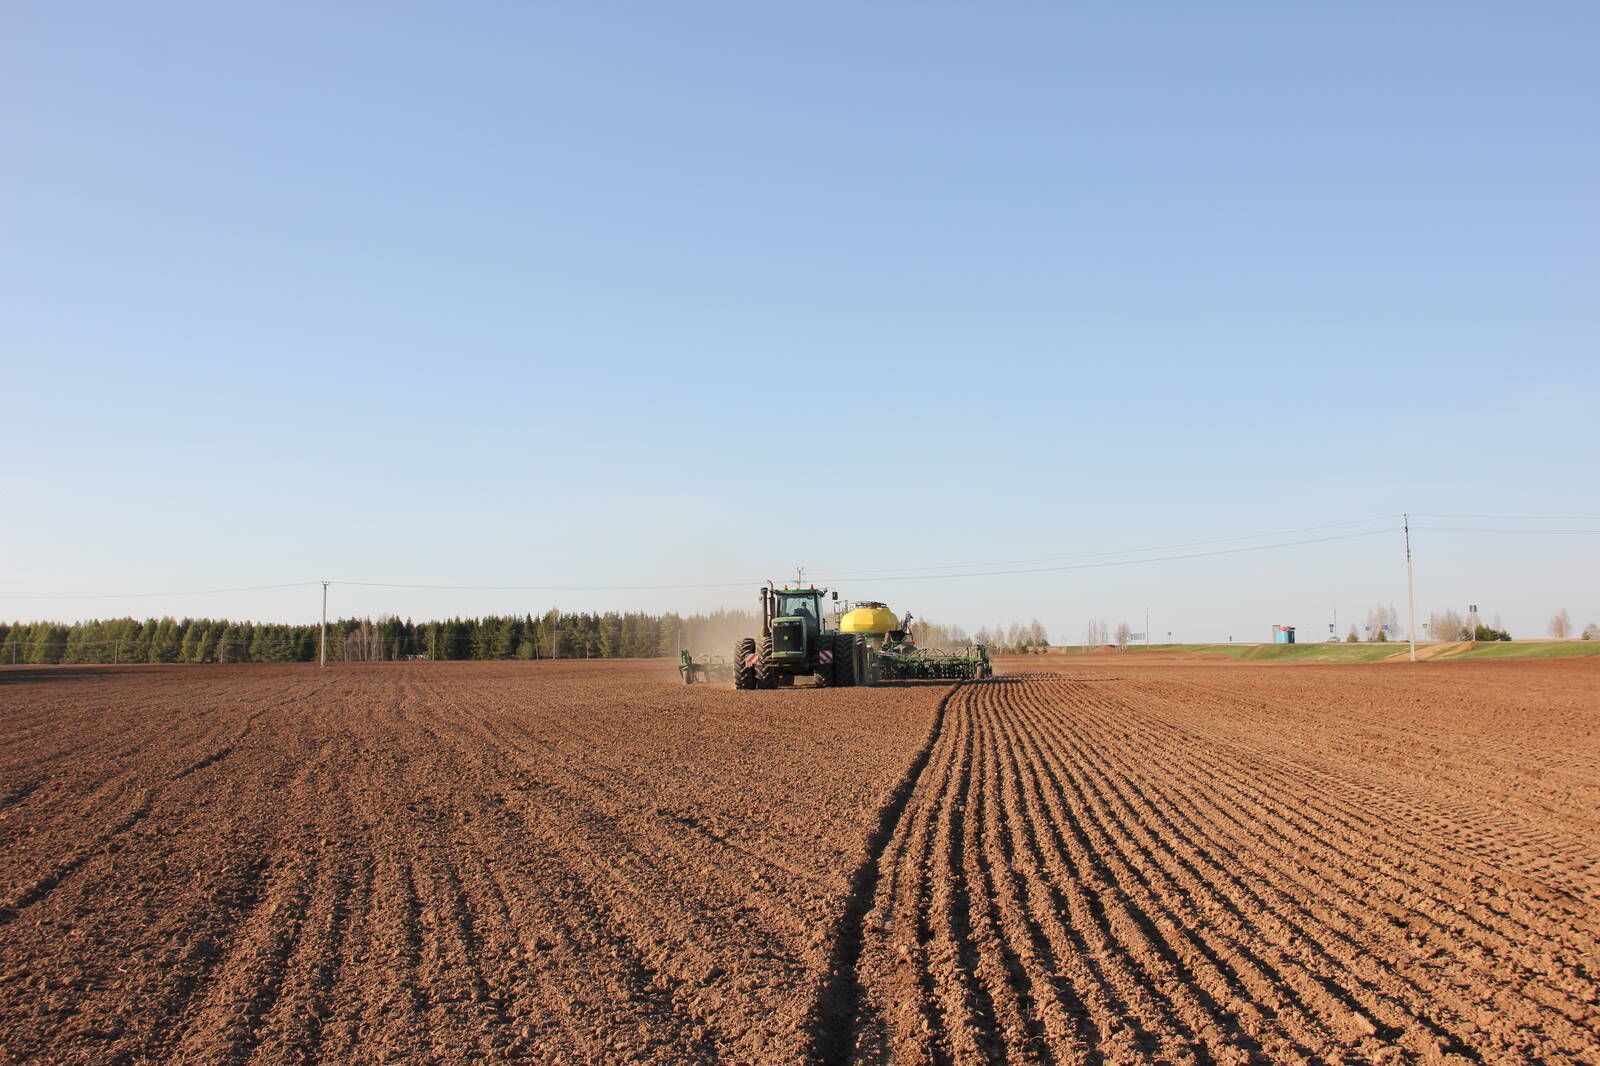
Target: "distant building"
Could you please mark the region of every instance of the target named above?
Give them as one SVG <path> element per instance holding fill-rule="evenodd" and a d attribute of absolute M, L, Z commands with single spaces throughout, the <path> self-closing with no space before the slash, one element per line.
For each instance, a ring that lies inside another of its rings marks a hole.
<path fill-rule="evenodd" d="M 1295 644 L 1295 626 L 1273 625 L 1273 642 L 1276 644 Z"/>

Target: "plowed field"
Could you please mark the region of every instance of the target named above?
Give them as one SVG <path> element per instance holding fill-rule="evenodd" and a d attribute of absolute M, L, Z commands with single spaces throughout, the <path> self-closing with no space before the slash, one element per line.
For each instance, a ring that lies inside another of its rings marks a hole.
<path fill-rule="evenodd" d="M 354 668 L 200 667 L 0 675 L 0 983 L 0 1045 L 13 1060 L 49 1057 L 94 1062 L 173 1057 L 195 1062 L 521 1059 L 564 1061 L 767 1059 L 798 1053 L 833 921 L 875 809 L 925 735 L 941 689 L 898 689 L 855 701 L 847 690 L 745 693 L 679 685 L 669 663 L 614 664 L 396 664 Z"/>
<path fill-rule="evenodd" d="M 667 663 L 393 664 L 369 666 L 0 670 L 0 1060 L 770 1062 L 1600 1061 L 1600 668 L 1586 661 L 1357 667 L 1145 665 L 1096 659 L 1017 660 L 993 683 L 759 692 L 679 686 Z"/>
<path fill-rule="evenodd" d="M 1600 961 L 1600 705 L 1593 669 L 1456 673 L 1337 668 L 1114 676 L 1020 676 L 957 689 L 945 705 L 930 756 L 855 904 L 865 918 L 836 990 L 829 1053 L 872 1061 L 967 1062 L 1422 1060 L 1593 1062 L 1599 1052 L 1596 968 Z"/>

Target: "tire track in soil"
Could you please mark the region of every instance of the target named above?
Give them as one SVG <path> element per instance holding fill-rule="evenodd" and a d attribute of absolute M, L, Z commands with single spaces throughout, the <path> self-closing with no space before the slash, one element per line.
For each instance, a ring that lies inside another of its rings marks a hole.
<path fill-rule="evenodd" d="M 22 802 L 42 785 L 46 782 L 44 776 L 37 776 L 26 780 L 18 781 L 6 790 L 5 794 L 0 796 L 0 811 L 3 811 Z"/>
<path fill-rule="evenodd" d="M 343 939 L 343 926 L 336 916 L 348 892 L 350 851 L 330 835 L 349 832 L 329 811 L 341 809 L 333 766 L 349 755 L 346 749 L 325 743 L 278 783 L 269 777 L 263 784 L 276 785 L 281 803 L 314 812 L 311 823 L 287 826 L 263 844 L 264 851 L 251 866 L 241 893 L 243 905 L 231 921 L 226 945 L 202 959 L 198 972 L 189 979 L 169 1030 L 175 1043 L 167 1052 L 187 1061 L 238 1063 L 248 1061 L 264 1046 L 280 1045 L 286 1024 L 307 1031 L 304 1015 L 316 1002 L 303 991 L 305 982 L 327 961 L 318 958 L 317 945 L 332 938 Z M 288 1046 L 270 1057 L 280 1061 L 293 1057 Z M 284 1019 L 286 995 L 297 1009 Z"/>
<path fill-rule="evenodd" d="M 28 882 L 14 886 L 9 900 L 0 896 L 0 928 L 17 919 L 27 909 L 41 902 L 89 862 L 114 848 L 150 814 L 155 804 L 184 780 L 229 758 L 263 712 L 257 709 L 237 725 L 221 722 L 174 753 L 179 758 L 165 760 L 178 764 L 150 784 L 139 785 L 139 777 L 149 778 L 148 768 L 136 762 L 131 773 L 103 781 L 83 801 L 102 810 L 131 795 L 136 797 L 134 804 L 122 812 L 86 846 L 74 848 L 63 858 L 41 863 L 49 868 Z M 39 791 L 45 780 L 40 777 L 16 787 L 1 808 L 15 806 Z M 205 755 L 195 758 L 186 754 L 193 746 L 210 748 Z M 232 739 L 219 747 L 211 747 L 219 735 L 232 735 Z M 89 815 L 80 808 L 71 821 L 75 823 Z M 153 735 L 159 733 L 146 722 L 144 731 Z M 96 803 L 99 796 L 105 796 L 105 804 Z"/>
<path fill-rule="evenodd" d="M 831 948 L 826 974 L 814 997 L 806 1027 L 812 1038 L 808 1056 L 813 1063 L 833 1066 L 851 1061 L 863 991 L 858 972 L 864 942 L 864 925 L 882 879 L 881 862 L 900 825 L 907 806 L 942 734 L 950 700 L 962 688 L 959 684 L 951 688 L 937 703 L 927 739 L 877 812 L 876 826 L 866 841 L 866 852 L 851 878 L 849 891 L 830 935 Z"/>
<path fill-rule="evenodd" d="M 916 1019 L 924 1046 L 908 1048 L 905 1057 L 942 1062 L 947 1060 L 941 1041 L 945 1029 L 934 975 L 924 948 L 933 938 L 931 923 L 931 879 L 905 876 L 932 862 L 937 824 L 945 806 L 955 761 L 948 753 L 956 741 L 948 729 L 941 728 L 930 759 L 931 775 L 925 767 L 907 808 L 894 832 L 896 840 L 891 852 L 887 891 L 880 902 L 870 900 L 864 931 L 871 936 L 866 947 L 882 947 L 875 942 L 897 927 L 910 933 L 903 933 L 898 949 L 913 981 L 887 990 L 898 1002 L 883 1002 L 889 995 L 879 995 L 870 1003 L 865 995 L 874 986 L 861 978 L 862 967 L 881 968 L 865 948 L 857 963 L 857 980 L 861 986 L 857 1016 L 854 1020 L 857 1056 L 864 1054 L 864 1041 L 882 1058 L 895 1054 L 888 1041 L 895 1035 L 884 1020 L 886 1011 Z M 947 726 L 951 713 L 947 704 L 945 719 Z"/>
<path fill-rule="evenodd" d="M 84 847 L 16 891 L 10 900 L 0 901 L 0 928 L 14 921 L 28 908 L 40 902 L 93 858 L 104 853 L 104 845 L 97 843 L 88 847 Z M 156 790 L 147 788 L 141 790 L 135 806 L 106 831 L 106 839 L 113 841 L 129 832 L 150 812 Z"/>

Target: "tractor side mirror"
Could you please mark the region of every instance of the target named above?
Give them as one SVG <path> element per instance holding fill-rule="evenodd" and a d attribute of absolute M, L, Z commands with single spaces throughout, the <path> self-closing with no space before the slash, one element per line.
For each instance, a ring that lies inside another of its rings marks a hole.
<path fill-rule="evenodd" d="M 839 597 L 838 593 L 835 589 L 831 594 L 832 600 L 837 601 Z"/>

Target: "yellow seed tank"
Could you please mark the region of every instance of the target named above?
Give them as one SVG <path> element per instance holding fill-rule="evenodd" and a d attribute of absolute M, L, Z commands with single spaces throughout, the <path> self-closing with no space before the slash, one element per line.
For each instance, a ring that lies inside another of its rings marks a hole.
<path fill-rule="evenodd" d="M 840 620 L 840 630 L 847 634 L 857 634 L 869 637 L 881 638 L 899 628 L 899 619 L 885 604 L 864 602 L 844 614 Z"/>

